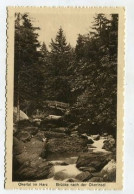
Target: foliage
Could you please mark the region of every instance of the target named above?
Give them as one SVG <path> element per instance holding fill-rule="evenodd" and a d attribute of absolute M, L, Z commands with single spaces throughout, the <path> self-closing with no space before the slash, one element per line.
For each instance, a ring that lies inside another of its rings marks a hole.
<path fill-rule="evenodd" d="M 27 14 L 20 15 L 22 14 L 18 13 L 16 14 L 15 27 L 15 53 L 14 60 L 15 58 L 14 65 L 14 85 L 15 89 L 14 100 L 14 105 L 17 106 L 17 96 L 19 95 L 20 106 L 23 110 L 25 105 L 26 106 L 30 106 L 32 104 L 31 108 L 33 105 L 38 103 L 38 99 L 40 94 L 41 94 L 41 89 L 42 83 L 41 85 L 42 80 L 42 76 L 40 71 L 40 67 L 39 58 L 40 54 L 38 51 L 38 47 L 39 49 L 40 45 L 37 38 L 38 38 L 38 34 L 35 32 L 40 29 L 38 28 L 33 27 L 31 21 L 28 16 Z"/>
<path fill-rule="evenodd" d="M 115 137 L 116 133 L 116 120 L 117 98 L 117 56 L 118 34 L 118 14 L 113 14 L 109 17 L 103 14 L 97 14 L 92 25 L 92 28 L 88 34 L 83 35 L 79 34 L 77 40 L 75 48 L 72 48 L 66 40 L 63 29 L 60 27 L 56 35 L 55 40 L 51 40 L 49 52 L 44 42 L 42 45 L 39 44 L 37 31 L 39 28 L 33 27 L 32 23 L 27 14 L 16 14 L 15 29 L 15 99 L 14 105 L 16 106 L 18 93 L 20 100 L 20 104 L 23 110 L 26 108 L 31 112 L 37 109 L 43 109 L 43 103 L 47 100 L 58 101 L 70 103 L 71 107 L 72 107 L 70 111 L 74 123 L 79 124 L 80 132 L 89 132 L 94 129 L 99 132 L 105 132 L 112 133 Z"/>
<path fill-rule="evenodd" d="M 95 18 L 94 24 L 93 31 L 89 37 L 84 35 L 79 36 L 76 47 L 76 52 L 78 61 L 78 65 L 75 71 L 77 75 L 73 82 L 73 87 L 74 92 L 79 90 L 79 95 L 77 96 L 77 100 L 75 106 L 80 109 L 85 108 L 85 111 L 79 117 L 83 118 L 80 122 L 84 124 L 79 127 L 84 129 L 85 125 L 86 127 L 86 130 L 90 130 L 90 128 L 99 128 L 100 132 L 107 131 L 111 133 L 115 136 L 116 134 L 116 115 L 117 93 L 117 43 L 118 35 L 117 37 L 118 27 L 118 16 L 113 14 L 109 20 L 103 15 L 101 14 Z M 82 45 L 82 39 L 85 40 Z M 83 51 L 84 55 L 78 55 L 82 53 Z M 90 57 L 90 53 L 92 53 L 92 56 Z M 86 55 L 87 51 L 89 54 Z M 87 121 L 88 125 L 85 124 Z M 80 48 L 80 50 L 77 49 Z"/>

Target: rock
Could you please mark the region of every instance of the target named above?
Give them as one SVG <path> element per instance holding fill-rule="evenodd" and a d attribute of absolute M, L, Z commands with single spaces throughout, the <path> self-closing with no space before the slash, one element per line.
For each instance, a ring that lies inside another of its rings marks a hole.
<path fill-rule="evenodd" d="M 41 119 L 37 118 L 35 118 L 31 121 L 35 124 L 33 125 L 40 126 L 41 123 Z"/>
<path fill-rule="evenodd" d="M 111 160 L 112 156 L 110 153 L 94 152 L 90 153 L 87 153 L 80 155 L 77 161 L 76 166 L 77 168 L 84 167 L 92 167 L 96 169 L 96 171 L 99 171 Z"/>
<path fill-rule="evenodd" d="M 60 172 L 55 173 L 54 178 L 56 180 L 64 180 L 68 178 L 69 178 L 69 174 L 68 173 L 63 171 L 58 171 Z"/>
<path fill-rule="evenodd" d="M 88 182 L 103 182 L 103 178 L 101 177 L 92 177 L 91 180 L 90 178 Z"/>
<path fill-rule="evenodd" d="M 97 172 L 96 171 L 96 169 L 92 167 L 80 167 L 79 170 L 83 171 L 87 171 L 91 173 Z"/>
<path fill-rule="evenodd" d="M 37 140 L 39 139 L 33 138 L 28 142 L 23 144 L 20 142 L 17 143 L 18 145 L 15 146 L 18 147 L 20 143 L 20 145 L 23 145 L 23 152 L 22 152 L 18 155 L 17 156 L 14 149 L 14 153 L 13 151 L 14 155 L 16 155 L 16 158 L 19 163 L 22 164 L 27 161 L 31 161 L 36 159 L 42 156 L 42 155 L 45 151 L 46 142 L 45 144 L 44 142 Z"/>
<path fill-rule="evenodd" d="M 20 140 L 24 142 L 30 141 L 30 140 L 32 137 L 34 135 L 38 132 L 38 128 L 36 127 L 23 127 L 25 128 L 21 128 L 17 129 L 16 133 L 13 135 L 16 137 Z"/>
<path fill-rule="evenodd" d="M 62 154 L 62 156 L 68 154 L 72 154 L 82 152 L 87 151 L 87 143 L 84 139 L 79 137 L 74 137 L 66 136 L 63 138 L 59 137 L 48 139 L 47 146 L 46 150 L 47 152 L 48 157 L 53 154 L 54 155 Z"/>
<path fill-rule="evenodd" d="M 84 134 L 81 134 L 81 137 L 88 139 L 88 137 L 86 133 L 82 133 Z"/>
<path fill-rule="evenodd" d="M 109 138 L 107 139 L 103 142 L 104 144 L 102 148 L 108 150 L 106 151 L 110 151 L 114 152 L 115 151 L 116 143 L 114 138 Z"/>
<path fill-rule="evenodd" d="M 69 164 L 63 161 L 51 161 L 51 162 L 54 166 L 58 165 L 65 166 L 69 165 Z"/>
<path fill-rule="evenodd" d="M 24 143 L 16 138 L 14 136 L 13 147 L 13 180 L 21 181 L 22 180 L 36 180 L 48 178 L 53 176 L 54 172 L 53 164 L 47 162 L 40 157 L 45 153 L 45 143 L 35 138 L 33 138 L 28 142 Z"/>
<path fill-rule="evenodd" d="M 22 153 L 24 150 L 25 144 L 17 139 L 16 137 L 13 137 L 13 155 L 17 155 Z"/>
<path fill-rule="evenodd" d="M 72 134 L 69 136 L 74 137 L 78 137 L 79 135 L 78 136 L 78 131 L 74 131 L 70 133 Z"/>
<path fill-rule="evenodd" d="M 42 141 L 46 142 L 43 140 L 45 140 L 45 136 L 43 131 L 39 131 L 34 137 L 39 140 Z"/>
<path fill-rule="evenodd" d="M 113 136 L 112 135 L 108 135 L 107 138 L 108 139 L 113 138 Z"/>
<path fill-rule="evenodd" d="M 27 115 L 22 111 L 20 109 L 20 120 L 28 120 L 29 119 Z M 14 107 L 13 112 L 13 120 L 15 124 L 17 121 L 17 107 Z"/>
<path fill-rule="evenodd" d="M 50 178 L 54 176 L 54 169 L 53 165 L 47 162 L 42 160 L 43 159 L 35 159 L 37 160 L 29 161 L 25 162 L 16 172 L 14 175 L 14 180 L 18 181 L 37 180 L 45 179 Z"/>
<path fill-rule="evenodd" d="M 69 178 L 64 180 L 66 182 L 78 182 L 80 181 L 74 178 Z"/>
<path fill-rule="evenodd" d="M 104 133 L 103 135 L 104 137 L 108 136 L 108 133 Z"/>
<path fill-rule="evenodd" d="M 24 131 L 28 132 L 32 135 L 36 135 L 38 131 L 38 127 L 31 126 L 29 127 L 25 127 L 20 129 L 19 131 Z"/>
<path fill-rule="evenodd" d="M 33 122 L 41 122 L 41 119 L 37 118 L 35 118 L 34 117 Z"/>
<path fill-rule="evenodd" d="M 31 134 L 26 131 L 23 131 L 18 133 L 17 132 L 16 136 L 18 139 L 24 142 L 30 141 L 31 137 L 32 137 Z"/>
<path fill-rule="evenodd" d="M 82 182 L 85 181 L 89 180 L 92 176 L 92 174 L 90 172 L 86 171 L 84 172 L 83 172 L 77 175 L 75 178 L 76 179 Z"/>
<path fill-rule="evenodd" d="M 99 140 L 100 139 L 100 135 L 94 135 L 92 136 L 94 140 Z"/>
<path fill-rule="evenodd" d="M 112 159 L 109 163 L 105 166 L 104 167 L 101 171 L 101 173 L 103 176 L 104 181 L 108 182 L 112 182 L 116 181 L 116 164 L 115 160 Z"/>
<path fill-rule="evenodd" d="M 61 138 L 66 136 L 66 134 L 64 133 L 55 132 L 51 131 L 44 131 L 44 134 L 46 138 L 52 138 L 50 139 L 55 138 Z"/>
<path fill-rule="evenodd" d="M 60 164 L 61 166 L 65 166 L 69 165 L 69 164 L 65 162 L 61 162 Z"/>
<path fill-rule="evenodd" d="M 88 137 L 88 144 L 93 144 L 94 142 L 92 138 Z"/>
<path fill-rule="evenodd" d="M 41 123 L 40 127 L 43 128 L 52 128 L 67 127 L 68 125 L 68 124 L 62 117 L 58 119 L 46 119 L 45 117 L 45 119 L 41 121 Z"/>
<path fill-rule="evenodd" d="M 69 157 L 65 159 L 66 163 L 71 164 L 75 164 L 78 158 L 79 157 Z"/>
<path fill-rule="evenodd" d="M 50 131 L 62 133 L 65 133 L 67 130 L 67 128 L 61 127 L 57 128 L 52 128 Z"/>
<path fill-rule="evenodd" d="M 48 120 L 59 120 L 63 117 L 61 116 L 53 115 L 49 115 L 49 116 L 45 118 Z"/>
<path fill-rule="evenodd" d="M 30 141 L 30 140 L 34 134 L 35 136 L 38 131 L 38 128 L 36 127 L 24 127 L 22 128 L 17 129 L 16 133 L 13 135 L 16 137 L 20 140 L 24 142 Z"/>

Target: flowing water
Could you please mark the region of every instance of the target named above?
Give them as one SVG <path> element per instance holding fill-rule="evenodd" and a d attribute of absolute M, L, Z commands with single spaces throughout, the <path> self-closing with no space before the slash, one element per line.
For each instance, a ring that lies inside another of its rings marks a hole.
<path fill-rule="evenodd" d="M 82 172 L 76 167 L 76 162 L 78 158 L 78 156 L 74 157 L 60 158 L 59 160 L 55 159 L 57 160 L 51 160 L 51 164 L 52 163 L 54 164 L 54 168 L 55 174 L 58 172 L 63 172 L 67 174 L 68 174 L 68 178 L 73 178 Z M 103 145 L 103 141 L 106 139 L 103 137 L 102 137 L 98 140 L 94 140 L 94 143 L 92 144 L 88 144 L 88 148 L 89 152 L 108 152 L 104 149 L 102 149 Z M 51 178 L 51 179 L 48 180 L 51 181 L 57 181 L 53 179 L 55 178 Z M 62 165 L 63 162 L 67 163 L 69 165 Z"/>
<path fill-rule="evenodd" d="M 94 152 L 108 152 L 104 149 L 102 149 L 104 143 L 103 143 L 105 139 L 106 138 L 102 137 L 100 139 L 96 141 L 94 139 L 94 143 L 93 144 L 88 146 L 88 149 L 93 151 Z"/>

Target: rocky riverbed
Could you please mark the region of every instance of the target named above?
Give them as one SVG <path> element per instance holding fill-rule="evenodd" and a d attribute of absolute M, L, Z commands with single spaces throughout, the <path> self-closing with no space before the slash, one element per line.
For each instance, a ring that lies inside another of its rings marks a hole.
<path fill-rule="evenodd" d="M 115 179 L 115 171 L 116 165 L 115 161 L 114 156 L 112 156 L 110 151 L 103 149 L 104 144 L 103 142 L 108 138 L 104 137 L 100 137 L 100 139 L 98 140 L 94 140 L 94 142 L 92 145 L 88 144 L 88 152 L 84 153 L 78 153 L 78 155 L 79 156 L 63 158 L 59 156 L 60 160 L 53 160 L 49 161 L 54 165 L 54 176 L 49 180 L 54 181 L 60 181 L 73 182 L 86 181 L 97 182 L 110 181 L 108 180 L 114 181 Z"/>
<path fill-rule="evenodd" d="M 112 136 L 107 134 L 99 135 L 100 134 L 94 135 L 81 134 L 77 131 L 77 127 L 75 127 L 70 131 L 67 126 L 67 123 L 63 122 L 60 118 L 57 120 L 49 121 L 43 121 L 43 125 L 35 125 L 35 123 L 27 121 L 19 123 L 19 126 L 17 130 L 16 129 L 14 134 L 13 151 L 13 180 L 21 181 L 32 180 L 36 181 L 40 180 L 45 181 L 49 180 L 50 181 L 79 182 L 79 181 L 104 182 L 114 182 L 116 179 L 116 169 L 115 146 L 115 140 Z"/>

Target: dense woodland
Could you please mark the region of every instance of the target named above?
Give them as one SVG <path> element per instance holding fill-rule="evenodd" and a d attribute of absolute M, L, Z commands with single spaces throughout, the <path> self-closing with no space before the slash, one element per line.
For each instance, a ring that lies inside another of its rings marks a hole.
<path fill-rule="evenodd" d="M 45 42 L 42 45 L 38 40 L 38 32 L 40 28 L 34 26 L 28 14 L 23 14 L 17 13 L 15 21 L 15 46 L 14 69 L 14 106 L 22 110 L 30 117 L 37 109 L 43 111 L 46 100 L 64 102 L 69 104 L 70 117 L 69 115 L 67 119 L 72 120 L 79 126 L 79 132 L 90 132 L 94 130 L 98 133 L 107 132 L 112 135 L 116 136 L 116 116 L 117 94 L 117 62 L 118 28 L 118 14 L 113 14 L 108 18 L 103 14 L 99 14 L 95 15 L 91 30 L 86 34 L 79 34 L 77 40 L 75 48 L 72 48 L 69 42 L 67 42 L 64 30 L 60 26 L 54 40 L 52 39 L 50 43 L 50 48 L 47 48 Z"/>

